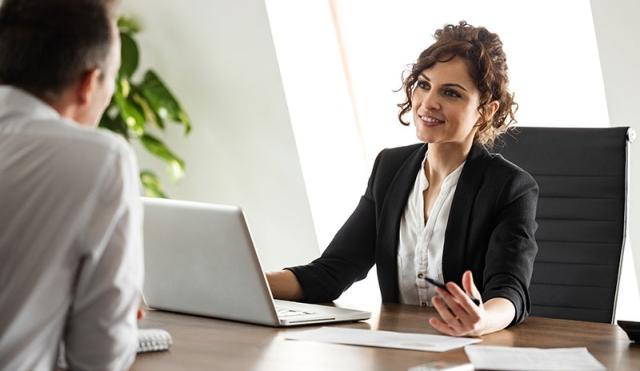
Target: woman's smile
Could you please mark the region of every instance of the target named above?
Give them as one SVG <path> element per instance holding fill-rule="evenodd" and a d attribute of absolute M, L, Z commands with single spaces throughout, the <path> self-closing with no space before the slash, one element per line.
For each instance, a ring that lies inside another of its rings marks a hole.
<path fill-rule="evenodd" d="M 432 127 L 437 126 L 444 125 L 445 121 L 432 116 L 426 115 L 418 115 L 419 119 L 422 121 L 425 126 Z"/>

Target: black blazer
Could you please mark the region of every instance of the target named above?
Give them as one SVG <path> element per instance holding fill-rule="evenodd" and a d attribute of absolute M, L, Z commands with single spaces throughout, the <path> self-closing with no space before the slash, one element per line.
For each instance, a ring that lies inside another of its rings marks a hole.
<path fill-rule="evenodd" d="M 537 182 L 527 173 L 498 154 L 491 154 L 480 145 L 473 145 L 462 171 L 454 196 L 445 233 L 442 265 L 444 280 L 460 283 L 463 272 L 470 269 L 484 301 L 497 297 L 508 298 L 516 307 L 516 315 L 512 324 L 520 323 L 529 314 L 530 304 L 528 292 L 537 246 L 534 235 L 538 225 L 535 221 L 538 192 Z M 372 265 L 376 263 L 380 289 L 383 302 L 399 302 L 397 255 L 400 220 L 427 148 L 426 143 L 384 150 L 376 158 L 366 191 L 355 210 L 320 257 L 309 264 L 290 268 L 301 284 L 307 302 L 325 302 L 334 300 L 354 282 L 365 278 Z"/>

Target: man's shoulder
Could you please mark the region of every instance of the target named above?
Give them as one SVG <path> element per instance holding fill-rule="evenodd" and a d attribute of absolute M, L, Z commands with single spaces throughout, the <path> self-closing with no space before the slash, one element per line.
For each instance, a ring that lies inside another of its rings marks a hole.
<path fill-rule="evenodd" d="M 47 162 L 49 167 L 55 175 L 51 175 L 60 183 L 71 182 L 81 188 L 83 183 L 88 189 L 94 187 L 92 179 L 102 179 L 107 173 L 120 174 L 130 173 L 137 165 L 132 148 L 123 137 L 107 130 L 82 127 L 71 121 L 56 119 L 46 119 L 32 122 L 32 127 L 39 128 L 31 131 L 24 137 L 23 141 L 32 141 L 39 149 L 35 150 L 33 156 Z M 76 174 L 70 179 L 63 179 L 65 174 Z"/>
<path fill-rule="evenodd" d="M 129 145 L 123 137 L 105 129 L 99 128 L 95 129 L 82 127 L 68 120 L 61 120 L 64 122 L 58 122 L 58 125 L 51 125 L 55 127 L 44 140 L 49 141 L 51 145 L 55 145 L 63 147 L 70 152 L 87 160 L 93 157 L 101 158 L 110 157 L 116 155 L 125 156 L 129 156 L 132 150 Z"/>
<path fill-rule="evenodd" d="M 121 136 L 102 128 L 95 129 L 82 127 L 74 123 L 68 121 L 66 122 L 71 124 L 65 127 L 64 136 L 71 142 L 79 145 L 84 144 L 90 145 L 96 149 L 96 151 L 125 151 L 129 149 L 129 147 L 125 139 Z"/>

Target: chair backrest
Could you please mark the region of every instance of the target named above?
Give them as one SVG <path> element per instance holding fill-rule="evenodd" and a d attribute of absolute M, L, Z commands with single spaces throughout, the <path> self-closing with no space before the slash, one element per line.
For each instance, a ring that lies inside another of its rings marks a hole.
<path fill-rule="evenodd" d="M 518 127 L 515 132 L 503 136 L 496 144 L 494 150 L 530 173 L 538 182 L 540 193 L 537 214 L 538 230 L 536 234 L 539 250 L 535 263 L 530 292 L 532 304 L 531 314 L 537 316 L 612 323 L 613 319 L 626 230 L 627 168 L 629 136 L 634 133 L 626 127 L 596 128 L 562 128 Z"/>

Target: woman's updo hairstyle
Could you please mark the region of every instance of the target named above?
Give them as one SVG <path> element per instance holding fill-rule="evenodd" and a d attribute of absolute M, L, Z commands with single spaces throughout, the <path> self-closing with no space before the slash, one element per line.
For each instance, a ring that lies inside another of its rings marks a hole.
<path fill-rule="evenodd" d="M 412 110 L 411 98 L 420 74 L 438 62 L 447 62 L 456 57 L 460 57 L 466 61 L 470 74 L 480 93 L 480 102 L 478 109 L 481 118 L 477 125 L 478 129 L 474 140 L 486 146 L 491 147 L 498 136 L 507 131 L 508 127 L 516 122 L 514 114 L 518 106 L 514 101 L 514 94 L 508 91 L 508 69 L 502 43 L 498 35 L 490 32 L 485 27 L 475 27 L 461 20 L 458 25 L 449 24 L 437 30 L 434 35 L 436 41 L 419 55 L 416 63 L 412 64 L 403 80 L 402 90 L 406 93 L 406 100 L 398 105 L 400 111 L 398 116 L 401 123 L 405 125 L 409 125 L 404 116 Z M 499 107 L 492 118 L 487 119 L 487 105 L 494 100 L 499 102 Z"/>

